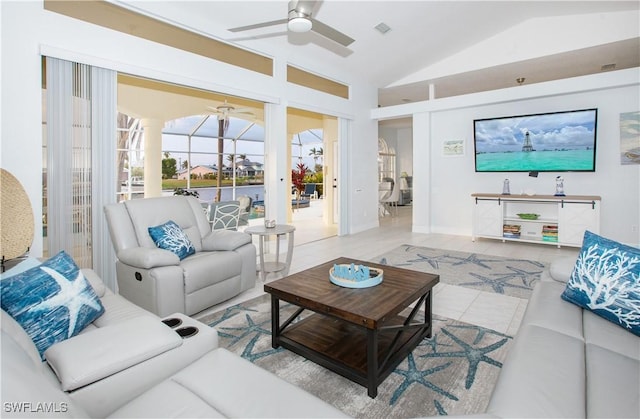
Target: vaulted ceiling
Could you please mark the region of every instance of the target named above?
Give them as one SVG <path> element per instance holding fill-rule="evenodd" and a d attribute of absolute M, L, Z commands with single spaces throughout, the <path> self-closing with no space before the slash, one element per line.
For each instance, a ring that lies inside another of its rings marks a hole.
<path fill-rule="evenodd" d="M 527 84 L 640 66 L 640 1 L 318 1 L 313 7 L 314 18 L 355 39 L 351 46 L 342 46 L 314 32 L 300 33 L 288 32 L 285 23 L 238 32 L 228 29 L 287 18 L 287 1 L 119 1 L 115 3 L 235 45 L 277 58 L 342 81 L 339 75 L 355 73 L 379 89 L 379 106 L 385 106 L 428 99 L 430 84 L 433 97 L 444 97 L 517 85 L 518 77 Z M 374 28 L 382 22 L 391 29 L 385 35 Z"/>

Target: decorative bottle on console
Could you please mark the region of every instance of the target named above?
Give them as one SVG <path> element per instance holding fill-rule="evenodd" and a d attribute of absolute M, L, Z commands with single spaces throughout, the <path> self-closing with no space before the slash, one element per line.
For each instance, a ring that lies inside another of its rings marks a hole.
<path fill-rule="evenodd" d="M 557 176 L 556 179 L 556 191 L 555 196 L 565 196 L 564 187 L 564 180 L 562 176 Z"/>
<path fill-rule="evenodd" d="M 502 194 L 505 195 L 510 195 L 510 188 L 509 179 L 505 179 L 503 183 L 503 190 Z"/>

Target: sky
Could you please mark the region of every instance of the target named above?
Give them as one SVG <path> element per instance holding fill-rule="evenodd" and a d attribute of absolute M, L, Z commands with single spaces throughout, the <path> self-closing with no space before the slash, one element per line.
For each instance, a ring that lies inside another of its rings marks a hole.
<path fill-rule="evenodd" d="M 196 115 L 167 122 L 163 131 L 163 151 L 168 151 L 172 157 L 176 159 L 180 165 L 185 159 L 189 159 L 192 167 L 198 165 L 215 165 L 217 160 L 217 136 L 219 128 L 216 116 L 205 117 Z M 246 120 L 235 118 L 231 118 L 225 137 L 240 138 L 236 143 L 235 155 L 246 154 L 248 159 L 255 162 L 264 163 L 264 127 Z M 315 163 L 313 157 L 309 155 L 312 148 L 322 148 L 322 130 L 314 129 L 294 135 L 292 148 L 293 164 L 297 163 L 302 156 L 302 162 L 312 169 Z M 224 140 L 224 153 L 234 153 L 234 148 L 233 140 Z M 191 159 L 188 158 L 189 142 L 188 133 L 195 133 L 191 141 Z M 229 164 L 229 160 L 225 157 L 224 164 Z"/>
<path fill-rule="evenodd" d="M 528 131 L 534 149 L 539 150 L 568 149 L 584 148 L 588 147 L 593 148 L 595 144 L 597 109 L 521 116 L 506 117 L 474 121 L 475 131 L 475 142 L 476 152 L 492 152 L 521 151 L 525 136 Z"/>

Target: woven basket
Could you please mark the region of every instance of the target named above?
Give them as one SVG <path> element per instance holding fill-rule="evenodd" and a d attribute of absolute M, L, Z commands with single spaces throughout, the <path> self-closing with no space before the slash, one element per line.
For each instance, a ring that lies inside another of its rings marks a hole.
<path fill-rule="evenodd" d="M 1 171 L 0 187 L 1 191 L 0 204 L 1 255 L 6 261 L 24 255 L 28 250 L 32 243 L 34 235 L 34 218 L 32 208 L 28 197 L 24 189 L 19 181 L 14 176 L 4 169 L 0 169 Z"/>

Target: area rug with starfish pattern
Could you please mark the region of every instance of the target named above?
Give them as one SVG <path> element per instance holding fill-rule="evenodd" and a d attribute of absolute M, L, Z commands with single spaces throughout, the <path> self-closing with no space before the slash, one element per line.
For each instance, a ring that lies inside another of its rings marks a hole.
<path fill-rule="evenodd" d="M 367 395 L 367 389 L 343 377 L 283 348 L 272 349 L 271 336 L 270 295 L 263 295 L 213 314 L 202 320 L 219 331 L 220 345 L 335 406 L 350 416 L 361 418 L 406 418 L 427 416 L 471 414 L 484 412 L 512 340 L 511 336 L 489 329 L 434 315 L 432 337 L 424 340 L 414 350 L 387 378 L 378 388 L 378 395 L 374 400 Z M 545 267 L 543 263 L 532 261 L 404 245 L 383 255 L 373 258 L 373 262 L 439 274 L 443 283 L 473 288 L 528 299 L 532 287 Z M 281 302 L 281 318 L 286 318 L 296 310 L 294 306 Z M 302 316 L 313 314 L 303 311 Z"/>
<path fill-rule="evenodd" d="M 547 265 L 539 261 L 469 253 L 409 245 L 406 244 L 371 260 L 377 263 L 425 272 L 438 274 L 442 283 L 476 289 L 482 291 L 491 292 L 519 298 L 528 299 L 535 284 L 539 279 L 542 272 Z"/>

